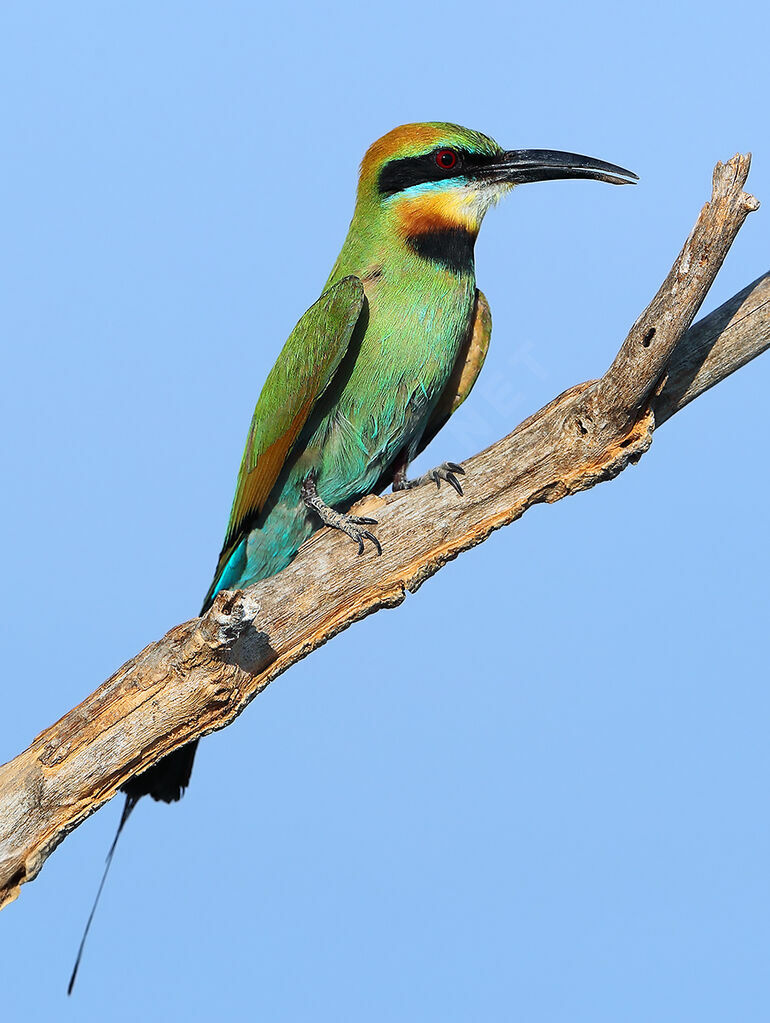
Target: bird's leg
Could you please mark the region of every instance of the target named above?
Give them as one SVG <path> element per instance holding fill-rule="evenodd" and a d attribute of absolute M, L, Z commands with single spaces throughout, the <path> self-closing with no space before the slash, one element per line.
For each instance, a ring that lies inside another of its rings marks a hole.
<path fill-rule="evenodd" d="M 461 466 L 453 462 L 445 462 L 428 472 L 410 481 L 406 476 L 409 461 L 405 453 L 398 462 L 393 478 L 392 488 L 394 492 L 411 489 L 429 482 L 435 482 L 438 489 L 442 480 L 448 482 L 457 492 L 461 497 L 463 494 L 462 487 L 455 474 L 465 475 L 465 471 Z"/>
<path fill-rule="evenodd" d="M 377 520 L 372 518 L 353 516 L 336 511 L 325 503 L 318 494 L 316 484 L 316 472 L 310 472 L 301 485 L 301 496 L 306 507 L 314 511 L 325 525 L 343 532 L 358 543 L 358 553 L 360 557 L 364 552 L 364 539 L 370 540 L 376 549 L 378 555 L 382 555 L 382 549 L 379 541 L 372 533 L 359 526 L 377 524 Z"/>

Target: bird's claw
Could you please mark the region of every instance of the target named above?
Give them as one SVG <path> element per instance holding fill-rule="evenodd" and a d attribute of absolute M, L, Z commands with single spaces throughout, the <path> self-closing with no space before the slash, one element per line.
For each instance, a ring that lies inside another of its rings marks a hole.
<path fill-rule="evenodd" d="M 382 555 L 382 548 L 378 539 L 371 532 L 364 530 L 358 533 L 354 538 L 358 540 L 358 556 L 362 556 L 364 552 L 364 539 L 370 540 L 373 544 L 377 552 L 378 557 Z"/>
<path fill-rule="evenodd" d="M 369 517 L 364 517 L 344 515 L 345 524 L 342 524 L 338 527 L 353 539 L 358 542 L 358 557 L 364 554 L 364 539 L 371 541 L 377 552 L 378 556 L 382 556 L 382 547 L 377 537 L 367 530 L 360 530 L 355 527 L 362 525 L 377 525 L 379 520 Z"/>
<path fill-rule="evenodd" d="M 358 556 L 362 556 L 365 550 L 364 541 L 369 540 L 373 544 L 378 556 L 382 556 L 382 548 L 380 542 L 370 530 L 358 528 L 363 525 L 377 525 L 377 520 L 370 518 L 352 516 L 341 513 L 335 513 L 334 521 L 329 521 L 325 523 L 343 532 L 358 544 Z"/>
<path fill-rule="evenodd" d="M 433 481 L 439 490 L 442 481 L 448 482 L 460 496 L 463 496 L 463 489 L 455 474 L 465 476 L 465 471 L 459 464 L 447 461 L 419 477 L 409 480 L 404 479 L 405 471 L 403 470 L 395 477 L 393 486 L 394 492 L 411 489 Z"/>
<path fill-rule="evenodd" d="M 435 482 L 438 490 L 440 489 L 441 481 L 443 480 L 449 483 L 455 490 L 459 496 L 463 496 L 463 490 L 461 484 L 456 478 L 456 474 L 465 475 L 465 471 L 459 464 L 452 462 L 444 462 L 433 470 L 429 475 Z"/>
<path fill-rule="evenodd" d="M 325 525 L 345 533 L 358 544 L 358 556 L 364 555 L 364 540 L 371 541 L 377 552 L 378 556 L 382 554 L 382 548 L 378 539 L 369 530 L 358 528 L 362 526 L 379 524 L 376 519 L 369 517 L 360 517 L 339 512 L 327 505 L 318 495 L 314 475 L 310 473 L 303 482 L 301 493 L 304 504 L 315 512 Z"/>
<path fill-rule="evenodd" d="M 376 536 L 367 530 L 358 529 L 357 527 L 363 525 L 377 525 L 379 521 L 373 518 L 340 514 L 340 520 L 335 526 L 358 543 L 358 556 L 362 556 L 364 552 L 364 540 L 371 541 L 377 552 L 378 556 L 382 556 L 382 547 Z"/>

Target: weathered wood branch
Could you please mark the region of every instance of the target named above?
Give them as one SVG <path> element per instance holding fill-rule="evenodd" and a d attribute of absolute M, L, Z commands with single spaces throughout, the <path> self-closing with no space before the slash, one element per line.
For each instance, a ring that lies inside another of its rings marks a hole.
<path fill-rule="evenodd" d="M 713 193 L 660 291 L 633 326 L 611 366 L 600 380 L 578 385 L 557 398 L 505 438 L 465 463 L 467 486 L 463 500 L 450 489 L 429 486 L 365 500 L 360 505 L 377 514 L 383 556 L 352 557 L 349 539 L 324 528 L 313 536 L 286 570 L 244 591 L 220 594 L 205 617 L 181 624 L 142 651 L 64 718 L 40 734 L 28 749 L 0 769 L 0 906 L 17 897 L 21 884 L 34 878 L 57 843 L 111 797 L 128 778 L 190 740 L 227 725 L 279 674 L 352 623 L 381 608 L 397 605 L 449 560 L 487 538 L 492 531 L 519 518 L 533 503 L 554 501 L 612 478 L 648 450 L 655 426 L 770 346 L 770 273 L 763 276 L 693 327 L 689 327 L 746 215 L 759 205 L 744 189 L 750 158 L 738 156 L 715 169 Z"/>

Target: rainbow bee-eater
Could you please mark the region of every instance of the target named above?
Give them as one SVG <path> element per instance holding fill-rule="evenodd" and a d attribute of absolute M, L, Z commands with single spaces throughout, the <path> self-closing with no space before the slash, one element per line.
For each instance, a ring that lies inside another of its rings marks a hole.
<path fill-rule="evenodd" d="M 492 138 L 450 123 L 420 123 L 398 127 L 371 145 L 362 162 L 355 209 L 346 240 L 319 299 L 301 318 L 284 346 L 261 391 L 248 434 L 223 547 L 201 613 L 206 612 L 219 590 L 242 588 L 280 571 L 290 563 L 302 544 L 322 523 L 348 533 L 363 554 L 365 542 L 376 555 L 381 545 L 369 528 L 377 523 L 347 513 L 362 496 L 392 484 L 395 490 L 445 480 L 462 495 L 461 467 L 449 461 L 416 480 L 407 480 L 407 467 L 472 391 L 490 342 L 491 320 L 488 304 L 475 282 L 474 245 L 487 210 L 519 183 L 579 177 L 624 185 L 637 177 L 617 165 L 578 155 L 548 150 L 504 150 Z M 118 833 L 136 802 L 143 794 L 167 802 L 178 800 L 189 782 L 196 742 L 171 754 L 123 787 L 127 798 Z"/>

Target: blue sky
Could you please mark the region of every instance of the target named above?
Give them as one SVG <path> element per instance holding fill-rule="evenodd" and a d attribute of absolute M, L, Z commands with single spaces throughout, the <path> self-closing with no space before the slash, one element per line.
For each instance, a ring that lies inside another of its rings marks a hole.
<path fill-rule="evenodd" d="M 765 1020 L 769 998 L 770 842 L 768 780 L 766 400 L 770 363 L 761 358 L 663 427 L 642 462 L 612 483 L 528 515 L 447 567 L 398 609 L 365 620 L 280 678 L 233 726 L 204 742 L 187 798 L 174 808 L 141 804 L 122 840 L 73 999 L 63 998 L 70 967 L 120 807 L 115 800 L 65 841 L 0 922 L 5 1018 L 94 1020 L 471 1021 Z M 762 4 L 586 5 L 335 4 L 5 2 L 0 13 L 0 89 L 3 97 L 2 400 L 4 711 L 0 720 L 0 759 L 10 758 L 149 641 L 198 610 L 220 547 L 247 425 L 260 387 L 287 334 L 320 290 L 348 228 L 358 162 L 370 141 L 406 120 L 452 120 L 494 135 L 504 146 L 572 149 L 633 168 L 642 180 L 633 190 L 568 181 L 523 187 L 487 218 L 477 249 L 477 275 L 494 311 L 493 347 L 472 399 L 421 459 L 422 466 L 475 453 L 569 385 L 599 375 L 665 274 L 708 194 L 713 163 L 752 149 L 751 189 L 767 205 L 747 221 L 709 298 L 706 311 L 767 270 L 770 149 L 766 124 L 768 16 Z"/>

